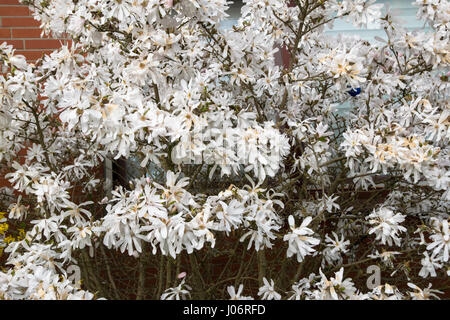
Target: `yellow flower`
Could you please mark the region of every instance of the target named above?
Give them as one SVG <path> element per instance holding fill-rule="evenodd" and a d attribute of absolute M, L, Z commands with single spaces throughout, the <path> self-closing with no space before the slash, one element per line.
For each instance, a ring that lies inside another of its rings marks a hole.
<path fill-rule="evenodd" d="M 25 236 L 25 230 L 22 228 L 18 228 L 19 234 L 20 237 L 24 238 Z"/>
<path fill-rule="evenodd" d="M 0 224 L 0 234 L 4 234 L 8 229 L 8 224 L 6 223 L 2 223 L 4 224 Z"/>
<path fill-rule="evenodd" d="M 15 241 L 15 238 L 10 235 L 8 235 L 3 241 L 8 244 Z"/>

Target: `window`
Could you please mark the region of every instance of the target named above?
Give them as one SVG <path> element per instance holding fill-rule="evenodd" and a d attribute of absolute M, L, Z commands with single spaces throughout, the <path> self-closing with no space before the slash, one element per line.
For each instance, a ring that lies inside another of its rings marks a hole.
<path fill-rule="evenodd" d="M 227 19 L 221 23 L 221 29 L 231 29 L 233 25 L 235 25 L 241 14 L 241 8 L 243 5 L 243 1 L 241 0 L 237 0 L 231 5 L 227 13 L 229 14 L 229 15 L 228 19 Z"/>

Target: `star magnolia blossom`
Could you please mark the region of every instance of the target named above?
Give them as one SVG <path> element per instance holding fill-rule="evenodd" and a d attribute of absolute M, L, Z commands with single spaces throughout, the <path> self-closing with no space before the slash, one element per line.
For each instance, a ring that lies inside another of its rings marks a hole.
<path fill-rule="evenodd" d="M 310 224 L 312 218 L 310 217 L 305 218 L 302 223 L 297 229 L 295 226 L 294 217 L 289 215 L 288 222 L 289 220 L 289 225 L 292 231 L 291 233 L 284 236 L 283 240 L 289 242 L 289 247 L 287 252 L 287 256 L 290 257 L 295 254 L 297 255 L 297 261 L 302 262 L 305 256 L 312 254 L 315 250 L 311 247 L 318 245 L 320 242 L 320 240 L 312 237 L 307 236 L 314 234 L 314 231 L 306 227 Z"/>
<path fill-rule="evenodd" d="M 388 208 L 381 208 L 368 216 L 370 225 L 376 225 L 369 230 L 369 234 L 376 233 L 376 240 L 381 240 L 381 244 L 387 244 L 391 246 L 393 242 L 398 245 L 400 244 L 400 240 L 397 233 L 406 231 L 405 227 L 398 225 L 404 221 L 405 216 L 398 213 L 394 215 L 394 212 Z"/>

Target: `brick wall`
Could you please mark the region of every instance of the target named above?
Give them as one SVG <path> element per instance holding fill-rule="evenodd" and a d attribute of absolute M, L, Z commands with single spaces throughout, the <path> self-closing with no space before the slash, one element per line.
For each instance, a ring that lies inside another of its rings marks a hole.
<path fill-rule="evenodd" d="M 25 56 L 30 63 L 40 58 L 45 54 L 49 53 L 53 50 L 60 47 L 65 40 L 63 39 L 55 39 L 47 37 L 41 38 L 40 34 L 43 31 L 39 29 L 40 22 L 35 20 L 32 16 L 30 11 L 26 5 L 22 5 L 18 0 L 0 0 L 0 43 L 5 42 L 12 45 L 16 50 L 17 48 L 16 54 L 20 54 Z"/>

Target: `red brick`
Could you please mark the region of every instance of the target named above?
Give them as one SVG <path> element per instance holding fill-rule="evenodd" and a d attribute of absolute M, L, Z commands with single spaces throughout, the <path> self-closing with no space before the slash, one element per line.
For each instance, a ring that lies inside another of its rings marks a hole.
<path fill-rule="evenodd" d="M 2 177 L 0 177 L 0 187 L 11 187 L 11 185 L 8 180 Z"/>
<path fill-rule="evenodd" d="M 0 5 L 19 5 L 22 4 L 18 1 L 20 0 L 0 0 Z"/>
<path fill-rule="evenodd" d="M 28 49 L 53 49 L 60 48 L 61 46 L 61 42 L 62 41 L 58 40 L 38 39 L 40 40 L 25 40 L 25 48 Z"/>
<path fill-rule="evenodd" d="M 4 6 L 6 7 L 0 6 L 0 16 L 28 16 L 30 15 L 30 11 L 27 6 Z"/>
<path fill-rule="evenodd" d="M 40 38 L 42 31 L 43 30 L 35 28 L 37 29 L 12 29 L 12 37 L 13 39 L 18 38 Z"/>
<path fill-rule="evenodd" d="M 44 55 L 50 54 L 53 51 L 51 50 L 30 51 L 24 51 L 18 50 L 14 53 L 25 56 L 28 61 L 33 61 L 39 59 Z"/>
<path fill-rule="evenodd" d="M 3 17 L 1 20 L 1 26 L 6 27 L 38 27 L 40 26 L 40 22 L 31 17 L 24 17 L 20 18 L 12 17 Z"/>
<path fill-rule="evenodd" d="M 11 30 L 8 28 L 0 28 L 0 38 L 9 38 L 7 39 L 11 38 Z"/>
<path fill-rule="evenodd" d="M 24 48 L 23 44 L 23 40 L 2 40 L 2 42 L 6 42 L 8 45 L 12 45 L 15 49 L 22 49 Z"/>

